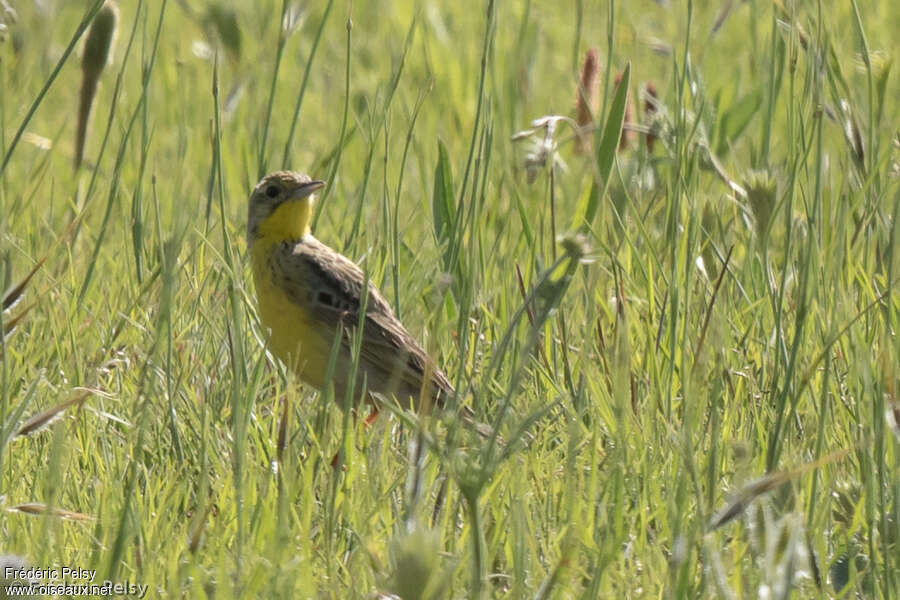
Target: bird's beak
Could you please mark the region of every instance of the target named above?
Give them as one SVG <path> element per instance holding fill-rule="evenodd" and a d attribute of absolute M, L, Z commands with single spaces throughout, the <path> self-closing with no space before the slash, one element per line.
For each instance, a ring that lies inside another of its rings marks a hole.
<path fill-rule="evenodd" d="M 326 181 L 317 180 L 313 180 L 302 184 L 292 190 L 288 195 L 288 200 L 296 200 L 304 198 L 310 195 L 316 191 L 322 188 L 326 185 Z"/>

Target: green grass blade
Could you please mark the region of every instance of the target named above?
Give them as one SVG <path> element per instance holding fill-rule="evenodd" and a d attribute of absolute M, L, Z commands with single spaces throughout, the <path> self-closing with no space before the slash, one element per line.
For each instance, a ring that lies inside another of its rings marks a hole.
<path fill-rule="evenodd" d="M 622 131 L 630 82 L 631 69 L 630 62 L 622 72 L 622 76 L 616 90 L 596 153 L 596 172 L 584 214 L 577 216 L 571 228 L 586 231 L 592 226 L 599 207 L 600 201 L 607 189 Z"/>

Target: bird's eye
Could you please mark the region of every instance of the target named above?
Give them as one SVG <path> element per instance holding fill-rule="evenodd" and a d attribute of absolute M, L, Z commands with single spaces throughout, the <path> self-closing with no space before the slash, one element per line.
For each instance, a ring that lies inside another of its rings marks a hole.
<path fill-rule="evenodd" d="M 270 198 L 274 198 L 278 196 L 279 194 L 279 190 L 276 186 L 272 185 L 271 185 L 267 187 L 265 191 L 266 195 Z"/>

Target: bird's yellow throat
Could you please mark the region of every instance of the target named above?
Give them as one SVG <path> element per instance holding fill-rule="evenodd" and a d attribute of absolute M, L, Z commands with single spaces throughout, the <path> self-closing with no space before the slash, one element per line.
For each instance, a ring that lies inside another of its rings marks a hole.
<path fill-rule="evenodd" d="M 313 201 L 311 196 L 299 199 L 285 201 L 280 205 L 265 219 L 259 224 L 258 231 L 259 236 L 264 238 L 281 240 L 290 239 L 299 239 L 310 233 L 310 227 L 312 216 Z"/>

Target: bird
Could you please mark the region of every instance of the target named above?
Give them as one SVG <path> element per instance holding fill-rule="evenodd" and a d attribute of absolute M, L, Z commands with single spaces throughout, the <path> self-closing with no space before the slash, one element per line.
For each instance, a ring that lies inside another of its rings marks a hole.
<path fill-rule="evenodd" d="M 442 407 L 454 394 L 454 386 L 395 315 L 390 305 L 357 264 L 318 240 L 310 231 L 316 194 L 326 183 L 294 171 L 277 171 L 264 176 L 253 189 L 249 199 L 247 226 L 247 240 L 260 320 L 267 332 L 268 349 L 303 381 L 322 391 L 326 384 L 326 376 L 334 347 L 337 351 L 331 382 L 335 401 L 344 408 L 349 386 L 354 383 L 352 403 L 354 409 L 365 385 L 367 398 L 373 409 L 367 424 L 377 416 L 381 400 L 395 398 L 402 407 L 429 412 L 432 406 Z M 356 380 L 351 379 L 353 335 L 361 323 L 362 331 Z"/>

